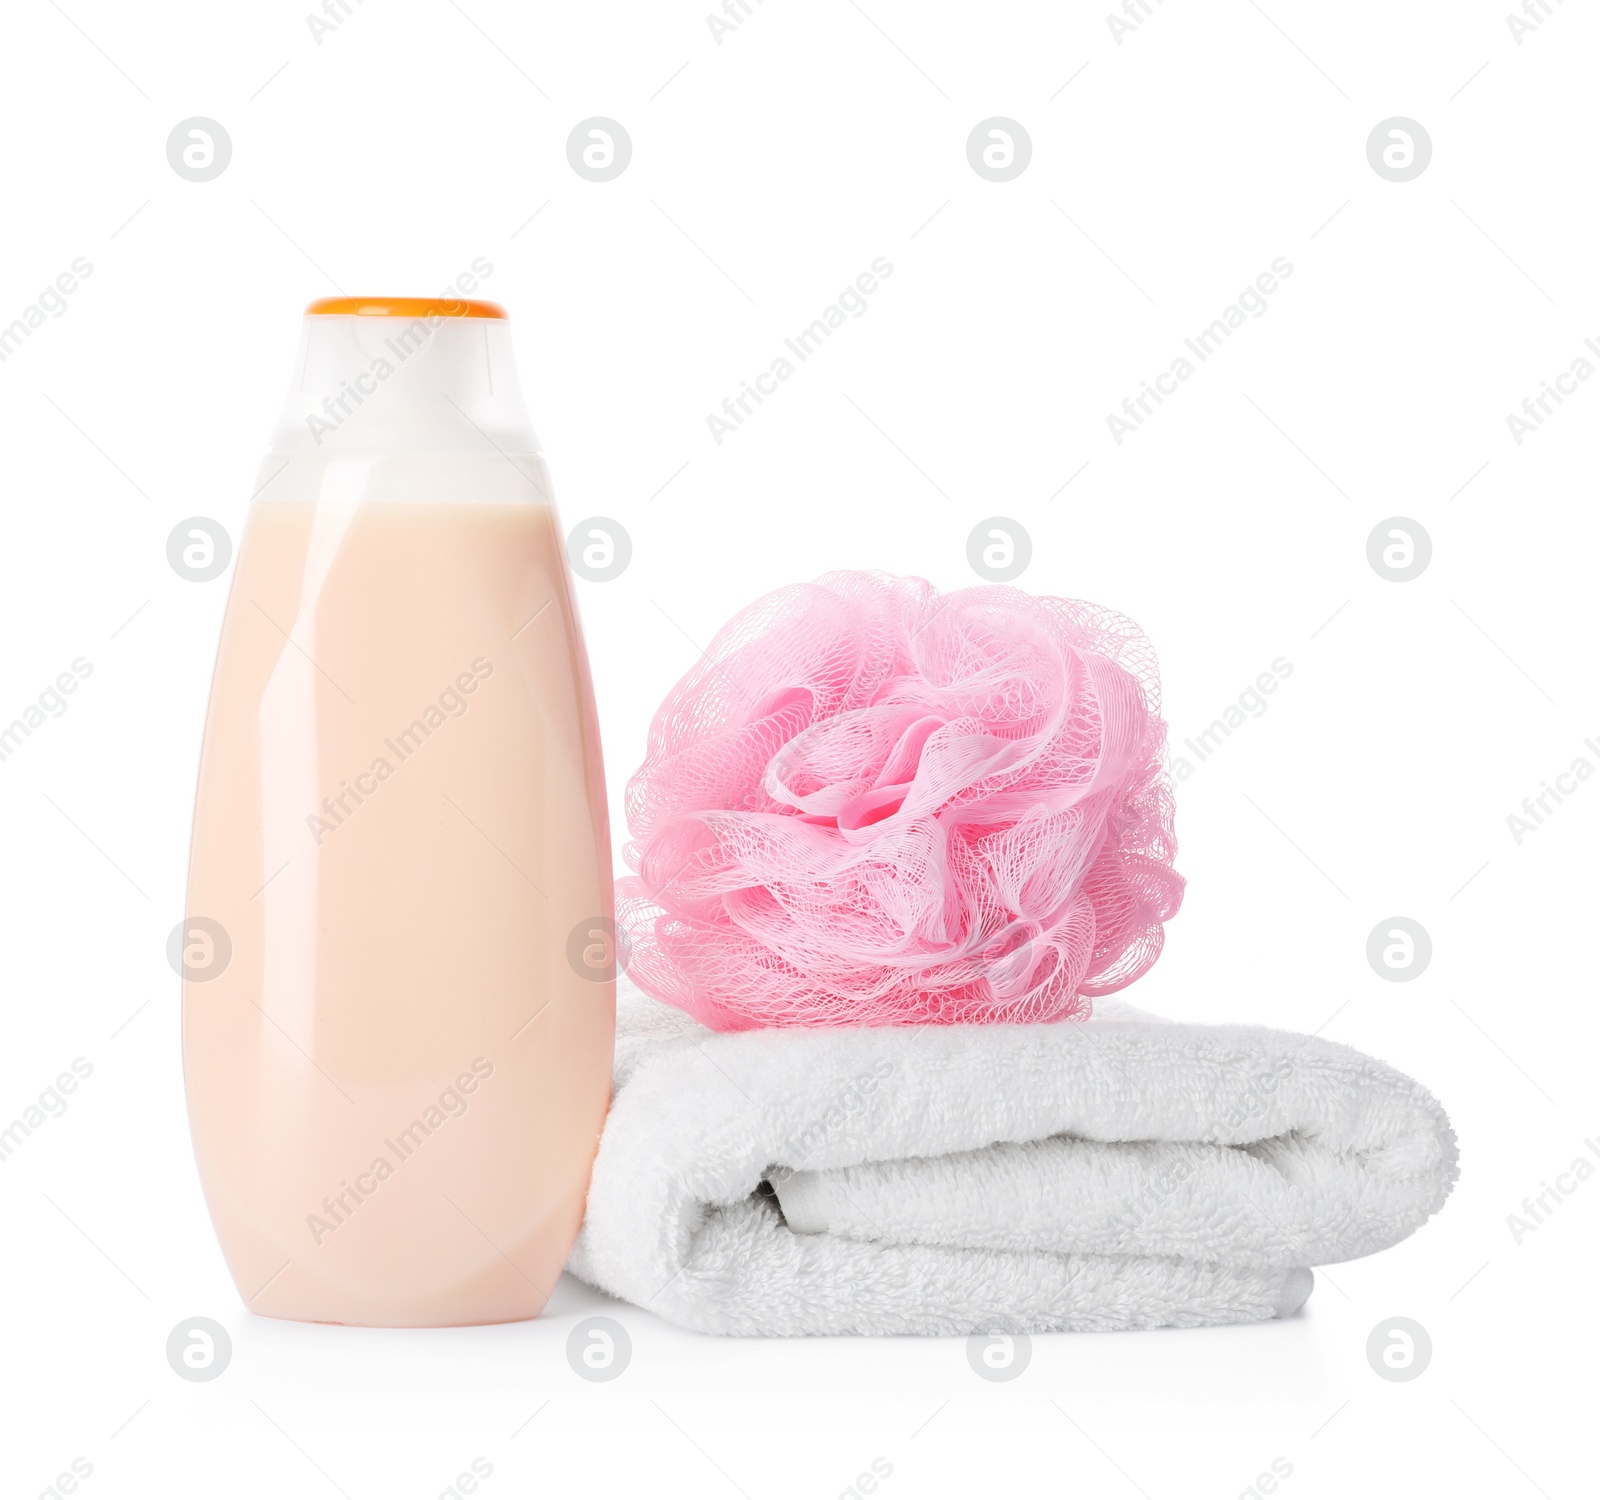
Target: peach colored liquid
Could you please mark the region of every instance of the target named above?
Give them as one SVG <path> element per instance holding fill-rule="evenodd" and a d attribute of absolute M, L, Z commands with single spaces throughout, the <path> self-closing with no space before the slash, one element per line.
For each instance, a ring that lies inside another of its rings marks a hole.
<path fill-rule="evenodd" d="M 225 969 L 184 983 L 184 1070 L 202 1182 L 229 1266 L 249 1308 L 267 1316 L 390 1326 L 470 1324 L 535 1317 L 558 1278 L 581 1218 L 588 1173 L 609 1098 L 614 988 L 594 957 L 612 902 L 604 786 L 588 671 L 572 609 L 555 517 L 547 504 L 275 502 L 253 505 L 229 599 L 205 732 L 187 912 L 221 924 L 233 948 Z"/>

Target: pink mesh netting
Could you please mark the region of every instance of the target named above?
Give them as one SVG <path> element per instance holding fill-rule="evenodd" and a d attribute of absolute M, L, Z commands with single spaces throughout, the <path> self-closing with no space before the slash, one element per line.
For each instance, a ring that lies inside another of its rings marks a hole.
<path fill-rule="evenodd" d="M 730 620 L 654 716 L 645 762 L 627 785 L 630 877 L 618 883 L 618 920 L 628 972 L 644 991 L 723 1031 L 763 1026 L 1042 1021 L 1087 1016 L 1092 996 L 1120 989 L 1152 966 L 1181 897 L 1155 653 L 1133 622 L 1090 604 L 985 585 L 942 596 L 924 580 L 845 571 L 768 594 Z"/>

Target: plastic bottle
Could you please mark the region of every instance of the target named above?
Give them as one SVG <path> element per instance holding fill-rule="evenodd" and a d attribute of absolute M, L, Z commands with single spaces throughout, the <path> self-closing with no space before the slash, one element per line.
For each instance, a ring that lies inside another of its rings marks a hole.
<path fill-rule="evenodd" d="M 484 302 L 336 298 L 309 307 L 293 387 L 249 509 L 225 617 L 205 727 L 182 942 L 184 1069 L 195 1148 L 206 1199 L 236 1285 L 250 1310 L 269 1316 L 382 1327 L 472 1324 L 531 1318 L 543 1308 L 578 1230 L 589 1170 L 608 1103 L 614 1018 L 609 833 L 593 694 L 547 473 L 522 404 L 504 311 Z"/>

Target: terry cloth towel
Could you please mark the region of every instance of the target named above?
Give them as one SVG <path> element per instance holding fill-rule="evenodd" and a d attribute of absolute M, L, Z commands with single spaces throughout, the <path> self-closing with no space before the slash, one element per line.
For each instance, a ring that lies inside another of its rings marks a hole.
<path fill-rule="evenodd" d="M 1389 1067 L 1335 1042 L 1257 1027 L 1172 1024 L 1104 1000 L 1087 1023 L 712 1032 L 621 980 L 614 1098 L 593 1169 L 584 1223 L 568 1267 L 581 1279 L 694 1330 L 735 1335 L 936 1335 L 1193 1326 L 1267 1319 L 1297 1311 L 1311 1291 L 1311 1266 L 1360 1257 L 1403 1240 L 1441 1206 L 1456 1176 L 1456 1140 L 1441 1107 L 1424 1089 Z"/>

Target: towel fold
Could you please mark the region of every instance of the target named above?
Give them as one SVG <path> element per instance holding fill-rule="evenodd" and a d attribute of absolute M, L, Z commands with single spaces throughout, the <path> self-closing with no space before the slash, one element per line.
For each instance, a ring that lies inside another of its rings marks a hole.
<path fill-rule="evenodd" d="M 713 1032 L 620 981 L 615 1095 L 594 1166 L 584 1224 L 568 1267 L 583 1280 L 692 1329 L 733 1335 L 954 1334 L 1188 1326 L 1265 1319 L 1297 1310 L 1311 1290 L 1310 1267 L 1366 1255 L 1405 1238 L 1443 1204 L 1456 1175 L 1456 1142 L 1442 1109 L 1424 1089 L 1389 1067 L 1335 1042 L 1257 1027 L 1172 1024 L 1105 1000 L 1087 1023 Z"/>

